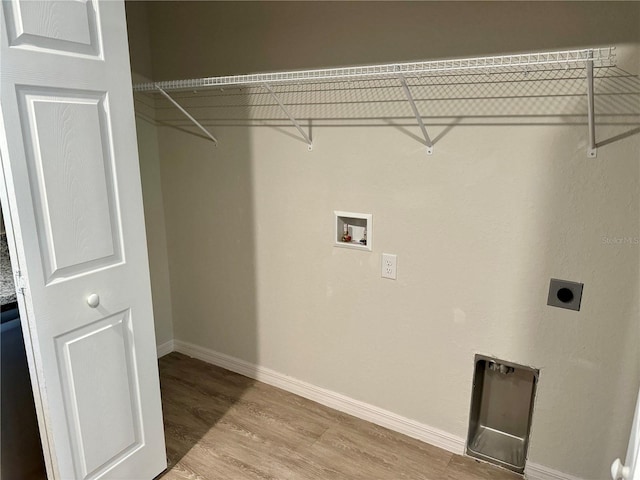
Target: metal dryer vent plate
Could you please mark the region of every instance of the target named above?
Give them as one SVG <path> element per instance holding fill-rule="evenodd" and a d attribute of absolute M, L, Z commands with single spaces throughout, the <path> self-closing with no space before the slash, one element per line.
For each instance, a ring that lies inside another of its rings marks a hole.
<path fill-rule="evenodd" d="M 540 370 L 498 359 L 476 354 L 475 360 L 472 396 L 466 452 L 470 456 L 486 461 L 521 474 L 525 470 L 536 388 Z"/>
<path fill-rule="evenodd" d="M 583 283 L 569 281 L 551 278 L 550 283 L 547 305 L 562 308 L 578 311 L 580 310 L 581 300 L 583 288 Z"/>

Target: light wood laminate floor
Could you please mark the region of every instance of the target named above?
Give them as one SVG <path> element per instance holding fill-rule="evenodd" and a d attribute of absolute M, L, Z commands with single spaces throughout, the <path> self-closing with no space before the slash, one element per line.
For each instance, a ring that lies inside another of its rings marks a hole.
<path fill-rule="evenodd" d="M 170 465 L 162 480 L 246 480 L 322 480 L 326 479 L 401 480 L 518 480 L 520 476 L 446 451 L 329 408 L 282 390 L 177 353 L 173 353 L 160 359 L 160 373 L 167 448 Z"/>

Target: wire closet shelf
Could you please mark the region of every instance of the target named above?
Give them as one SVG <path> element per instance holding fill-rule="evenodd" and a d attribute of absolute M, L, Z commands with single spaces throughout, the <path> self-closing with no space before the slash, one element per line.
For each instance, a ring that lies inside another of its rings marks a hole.
<path fill-rule="evenodd" d="M 377 79 L 401 74 L 406 76 L 441 75 L 478 71 L 486 73 L 501 73 L 516 68 L 522 71 L 544 69 L 584 68 L 588 61 L 592 61 L 595 67 L 615 66 L 615 47 L 603 48 L 537 53 L 431 61 L 350 67 L 253 74 L 164 81 L 153 83 L 134 84 L 134 91 L 152 91 L 160 88 L 166 91 L 210 87 L 237 86 L 246 86 L 265 83 L 275 85 L 286 83 L 299 83 L 323 81 L 342 81 L 352 79 Z"/>
<path fill-rule="evenodd" d="M 302 136 L 311 150 L 311 140 L 298 121 L 293 117 L 272 87 L 282 85 L 300 85 L 303 89 L 305 84 L 375 80 L 396 80 L 402 88 L 425 138 L 428 154 L 434 152 L 432 143 L 405 78 L 437 78 L 446 84 L 447 76 L 464 75 L 478 76 L 478 81 L 486 81 L 482 76 L 515 72 L 524 73 L 543 71 L 570 71 L 581 70 L 586 83 L 585 91 L 588 101 L 589 145 L 587 155 L 596 157 L 595 131 L 593 105 L 593 68 L 615 67 L 615 46 L 597 48 L 468 58 L 360 66 L 225 76 L 175 80 L 135 84 L 132 89 L 136 92 L 159 92 L 216 143 L 216 138 L 166 92 L 231 87 L 262 87 L 271 95 Z"/>

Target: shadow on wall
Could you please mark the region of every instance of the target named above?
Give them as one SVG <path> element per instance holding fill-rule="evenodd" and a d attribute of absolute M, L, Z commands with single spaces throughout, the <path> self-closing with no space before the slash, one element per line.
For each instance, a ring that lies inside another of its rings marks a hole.
<path fill-rule="evenodd" d="M 163 121 L 156 121 L 153 100 L 136 93 L 135 98 L 136 118 L 157 130 L 163 204 L 173 324 L 173 336 L 182 348 L 198 345 L 215 345 L 217 350 L 254 363 L 258 362 L 257 339 L 257 309 L 254 202 L 252 189 L 251 150 L 247 129 L 236 129 L 217 148 L 208 137 L 201 137 L 188 125 L 174 127 Z M 202 379 L 183 372 L 179 356 L 174 354 L 160 359 L 162 396 L 168 456 L 171 465 L 176 465 L 193 446 L 215 449 L 217 440 L 206 435 L 240 399 L 252 382 L 240 383 L 220 392 L 221 381 L 208 370 L 202 372 Z M 154 258 L 150 250 L 151 271 L 160 259 Z M 203 395 L 209 399 L 208 408 L 201 407 Z"/>
<path fill-rule="evenodd" d="M 640 79 L 620 69 L 612 69 L 596 80 L 596 138 L 598 158 L 588 158 L 583 149 L 573 151 L 552 138 L 549 147 L 559 146 L 550 161 L 545 163 L 545 176 L 538 177 L 541 205 L 546 216 L 536 218 L 537 231 L 527 232 L 540 237 L 544 256 L 530 259 L 523 269 L 538 272 L 546 281 L 537 292 L 520 291 L 514 296 L 524 310 L 533 307 L 533 302 L 545 303 L 550 279 L 557 278 L 584 283 L 580 313 L 546 306 L 539 319 L 532 321 L 523 338 L 542 353 L 535 366 L 541 368 L 539 390 L 533 422 L 534 432 L 532 452 L 543 452 L 556 464 L 561 464 L 562 432 L 571 431 L 576 438 L 577 454 L 584 458 L 580 471 L 571 472 L 585 479 L 608 478 L 608 467 L 616 457 L 624 458 L 635 403 L 639 386 L 640 351 L 637 347 L 640 280 L 640 219 L 638 215 L 639 193 Z M 566 410 L 562 424 L 548 422 L 548 413 L 558 408 L 557 396 L 548 392 L 561 392 L 567 405 L 575 406 Z M 556 434 L 543 441 L 535 439 L 535 428 L 542 428 Z M 622 413 L 617 425 L 602 420 L 616 417 L 616 412 Z M 587 439 L 591 436 L 597 437 L 599 447 L 594 449 Z M 589 428 L 585 428 L 586 419 L 597 419 Z"/>
<path fill-rule="evenodd" d="M 426 126 L 440 132 L 432 138 L 434 144 L 443 139 L 453 128 L 485 126 L 526 126 L 587 125 L 586 73 L 584 68 L 527 70 L 523 67 L 510 72 L 487 74 L 483 72 L 442 77 L 407 77 L 408 83 Z M 290 84 L 274 86 L 274 92 L 294 117 L 313 135 L 313 129 L 333 126 L 350 127 L 394 127 L 419 142 L 425 143 L 425 139 L 414 133 L 416 121 L 399 82 L 395 79 L 318 82 L 302 85 Z M 215 132 L 216 127 L 270 127 L 305 142 L 301 135 L 290 128 L 292 124 L 268 91 L 261 87 L 226 87 L 197 90 L 170 92 L 173 97 L 203 124 Z M 596 68 L 595 87 L 596 123 L 598 127 L 615 126 L 616 134 L 598 139 L 598 146 L 604 146 L 640 132 L 640 108 L 638 101 L 640 78 L 617 67 Z M 157 92 L 139 95 L 139 102 L 156 105 L 158 123 L 206 138 L 172 105 Z"/>

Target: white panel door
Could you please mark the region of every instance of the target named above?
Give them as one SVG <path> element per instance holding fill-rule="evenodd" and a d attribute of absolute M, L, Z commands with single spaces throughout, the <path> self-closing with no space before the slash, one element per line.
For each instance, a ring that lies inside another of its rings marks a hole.
<path fill-rule="evenodd" d="M 629 468 L 629 476 L 630 480 L 640 480 L 640 391 L 639 393 L 631 432 L 626 459 L 626 463 Z"/>
<path fill-rule="evenodd" d="M 640 480 L 640 393 L 639 391 L 634 418 L 632 424 L 631 431 L 626 458 L 624 465 L 620 459 L 616 459 L 611 466 L 611 472 L 613 480 Z"/>
<path fill-rule="evenodd" d="M 125 19 L 123 2 L 89 0 L 55 1 L 16 0 L 2 3 L 0 10 L 0 108 L 1 198 L 8 226 L 15 269 L 20 269 L 25 291 L 19 298 L 23 327 L 49 478 L 150 480 L 166 468 L 166 462 L 149 277 Z"/>

